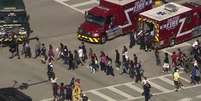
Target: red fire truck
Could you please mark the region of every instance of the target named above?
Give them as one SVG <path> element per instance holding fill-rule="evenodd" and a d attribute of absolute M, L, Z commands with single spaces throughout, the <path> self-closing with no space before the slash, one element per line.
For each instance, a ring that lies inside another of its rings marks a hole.
<path fill-rule="evenodd" d="M 79 28 L 78 29 L 78 35 L 77 33 L 78 39 L 94 43 L 105 43 L 107 40 L 112 39 L 123 34 L 125 34 L 129 32 L 134 31 L 137 29 L 137 21 L 138 21 L 137 17 L 139 14 L 140 13 L 146 10 L 148 10 L 152 8 L 152 0 L 100 0 L 100 1 L 99 5 L 91 9 L 87 12 L 85 14 L 85 22 L 81 24 Z"/>
<path fill-rule="evenodd" d="M 139 22 L 140 23 L 139 28 L 141 30 L 139 34 L 143 34 L 144 36 L 148 36 L 152 37 L 153 46 L 155 46 L 159 48 L 167 47 L 168 46 L 172 46 L 176 44 L 178 44 L 191 39 L 200 35 L 201 35 L 201 5 L 192 2 L 186 3 L 185 3 L 181 5 L 174 3 L 169 3 L 156 8 L 140 13 Z"/>

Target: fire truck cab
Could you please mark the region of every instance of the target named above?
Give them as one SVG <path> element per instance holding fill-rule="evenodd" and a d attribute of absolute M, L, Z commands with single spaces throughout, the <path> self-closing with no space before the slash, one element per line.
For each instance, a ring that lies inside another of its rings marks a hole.
<path fill-rule="evenodd" d="M 151 37 L 153 43 L 152 45 L 156 48 L 163 48 L 168 46 L 172 46 L 176 44 L 178 44 L 191 39 L 200 35 L 201 33 L 201 5 L 192 2 L 181 5 L 174 3 L 171 2 L 156 8 L 140 13 L 139 22 L 140 23 L 139 28 L 141 31 L 143 35 Z"/>
<path fill-rule="evenodd" d="M 137 18 L 140 12 L 151 9 L 152 7 L 152 0 L 100 0 L 100 1 L 99 5 L 91 9 L 85 13 L 85 22 L 81 24 L 79 28 L 78 29 L 78 34 L 77 32 L 78 39 L 94 43 L 105 43 L 108 39 L 112 39 L 118 36 L 129 32 L 134 31 L 137 29 Z"/>

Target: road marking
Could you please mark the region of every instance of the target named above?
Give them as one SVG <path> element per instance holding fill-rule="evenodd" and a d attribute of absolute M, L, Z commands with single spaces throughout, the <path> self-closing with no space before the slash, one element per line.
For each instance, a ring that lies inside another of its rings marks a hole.
<path fill-rule="evenodd" d="M 73 7 L 68 4 L 64 2 L 62 1 L 64 0 L 53 0 L 56 2 L 61 4 L 70 8 L 83 14 L 85 13 L 85 12 L 77 8 Z"/>
<path fill-rule="evenodd" d="M 171 93 L 176 91 L 174 90 L 168 90 L 170 91 L 162 92 L 161 92 L 153 94 L 154 96 L 159 95 Z M 140 97 L 130 98 L 132 99 L 122 100 L 123 101 L 131 101 L 144 98 L 144 96 L 138 96 Z M 195 85 L 186 87 L 183 87 L 183 89 L 188 89 L 195 88 L 201 86 L 201 84 L 199 84 Z"/>
<path fill-rule="evenodd" d="M 62 2 L 67 2 L 72 0 L 59 0 Z"/>
<path fill-rule="evenodd" d="M 166 92 L 170 90 L 168 89 L 167 89 L 155 83 L 149 81 L 150 85 L 155 88 L 163 92 Z"/>
<path fill-rule="evenodd" d="M 90 92 L 98 96 L 99 96 L 104 99 L 108 101 L 116 101 L 116 100 L 112 98 L 101 93 L 97 91 L 92 91 Z"/>
<path fill-rule="evenodd" d="M 131 84 L 133 83 L 129 83 L 127 84 L 123 84 L 130 88 L 140 93 L 144 92 L 142 91 L 144 90 L 134 85 Z"/>
<path fill-rule="evenodd" d="M 89 1 L 85 1 L 87 2 L 78 3 L 70 6 L 77 8 L 78 7 L 79 7 L 87 5 L 97 3 L 95 1 L 91 0 Z"/>
<path fill-rule="evenodd" d="M 169 84 L 174 86 L 174 85 L 173 81 L 167 78 L 163 77 L 162 77 L 159 79 Z"/>
<path fill-rule="evenodd" d="M 192 82 L 187 79 L 180 76 L 180 79 L 184 80 L 186 82 L 190 83 Z"/>
<path fill-rule="evenodd" d="M 53 101 L 53 98 L 46 98 L 48 99 L 39 100 L 42 101 Z"/>
<path fill-rule="evenodd" d="M 87 90 L 88 91 L 83 91 L 83 93 L 86 93 L 84 94 L 94 92 L 98 94 L 100 93 L 97 93 L 97 90 L 106 89 L 111 87 L 115 87 L 125 85 L 132 89 L 133 89 L 141 94 L 143 91 L 144 90 L 134 85 L 131 84 L 134 82 L 128 82 L 126 83 L 117 84 L 110 86 L 104 87 L 95 89 Z M 165 75 L 158 76 L 156 77 L 148 78 L 148 80 L 159 79 L 165 77 L 172 76 L 172 74 L 167 74 Z M 140 99 L 144 97 L 140 96 L 138 97 L 136 97 L 130 98 L 124 101 L 127 101 L 135 99 Z M 174 92 L 174 90 L 169 90 L 171 91 L 168 91 L 160 93 L 155 93 L 155 95 L 166 94 L 164 93 Z M 49 98 L 41 100 L 42 101 L 52 101 L 53 98 Z M 105 96 L 103 94 L 100 96 Z M 184 86 L 183 88 L 185 88 Z"/>
<path fill-rule="evenodd" d="M 192 98 L 184 98 L 179 100 L 177 101 L 192 101 Z"/>
<path fill-rule="evenodd" d="M 112 91 L 125 97 L 128 99 L 128 98 L 132 98 L 134 97 L 130 95 L 114 87 L 108 87 L 108 89 Z"/>
<path fill-rule="evenodd" d="M 201 95 L 198 95 L 195 97 L 200 99 L 201 97 Z"/>

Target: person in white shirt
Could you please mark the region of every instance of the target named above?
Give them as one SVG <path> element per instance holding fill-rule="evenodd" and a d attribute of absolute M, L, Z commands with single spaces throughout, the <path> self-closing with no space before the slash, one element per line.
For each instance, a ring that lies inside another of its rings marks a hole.
<path fill-rule="evenodd" d="M 78 54 L 80 59 L 81 64 L 83 65 L 84 55 L 83 50 L 81 46 L 79 46 Z"/>

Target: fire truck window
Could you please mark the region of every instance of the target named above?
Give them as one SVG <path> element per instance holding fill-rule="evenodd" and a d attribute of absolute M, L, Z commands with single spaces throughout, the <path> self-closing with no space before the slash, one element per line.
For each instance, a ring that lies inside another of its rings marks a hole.
<path fill-rule="evenodd" d="M 108 18 L 106 23 L 108 24 L 111 24 L 112 22 L 113 17 L 111 16 L 109 17 Z"/>
<path fill-rule="evenodd" d="M 201 14 L 200 12 L 199 17 L 201 20 Z"/>

